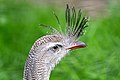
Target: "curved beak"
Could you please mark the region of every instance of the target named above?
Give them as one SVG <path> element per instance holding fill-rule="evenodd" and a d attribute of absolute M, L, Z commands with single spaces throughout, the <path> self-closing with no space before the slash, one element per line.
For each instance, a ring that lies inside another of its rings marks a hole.
<path fill-rule="evenodd" d="M 76 43 L 75 41 L 72 45 L 71 43 L 71 46 L 66 49 L 72 50 L 80 48 L 83 48 L 87 46 L 84 42 L 78 41 Z"/>

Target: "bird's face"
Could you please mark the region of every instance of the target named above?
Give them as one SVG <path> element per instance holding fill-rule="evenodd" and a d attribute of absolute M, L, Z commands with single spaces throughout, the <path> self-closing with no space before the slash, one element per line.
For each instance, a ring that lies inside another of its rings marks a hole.
<path fill-rule="evenodd" d="M 42 51 L 41 52 L 39 53 L 40 55 L 41 53 L 42 52 L 44 54 L 42 55 L 45 61 L 44 62 L 48 64 L 52 65 L 52 67 L 54 67 L 56 63 L 57 64 L 61 59 L 62 58 L 71 50 L 75 50 L 74 49 L 86 47 L 86 44 L 82 42 L 78 41 L 71 42 L 66 38 L 67 39 L 63 38 L 61 40 L 56 42 L 57 41 L 53 42 L 48 42 L 43 45 L 42 48 L 40 47 L 42 49 L 38 49 Z"/>
<path fill-rule="evenodd" d="M 65 54 L 70 50 L 67 50 L 65 45 L 61 42 L 50 42 L 46 44 L 45 51 L 48 52 L 46 53 L 50 55 L 49 56 L 48 60 L 47 58 L 48 62 L 52 62 L 55 61 L 55 63 L 59 61 L 61 58 L 65 56 Z"/>

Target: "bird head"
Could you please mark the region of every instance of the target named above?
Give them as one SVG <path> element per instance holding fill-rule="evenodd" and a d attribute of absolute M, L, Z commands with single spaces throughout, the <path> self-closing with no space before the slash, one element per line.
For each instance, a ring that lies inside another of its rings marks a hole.
<path fill-rule="evenodd" d="M 53 30 L 54 32 L 53 34 L 44 36 L 37 40 L 34 44 L 31 50 L 31 51 L 35 51 L 37 55 L 36 57 L 41 60 L 45 63 L 51 65 L 52 65 L 53 68 L 61 59 L 62 58 L 71 50 L 78 49 L 78 48 L 82 48 L 86 47 L 86 44 L 83 42 L 79 41 L 79 37 L 83 35 L 84 31 L 82 30 L 87 27 L 87 24 L 86 24 L 88 20 L 88 18 L 84 16 L 82 16 L 82 13 L 80 9 L 77 15 L 75 9 L 75 8 L 70 9 L 68 5 L 67 6 L 65 14 L 66 20 L 67 25 L 65 34 L 55 30 L 54 28 L 47 26 L 46 26 L 42 24 L 40 26 L 48 27 L 49 28 Z M 59 24 L 59 20 L 57 16 L 55 15 L 57 20 Z"/>

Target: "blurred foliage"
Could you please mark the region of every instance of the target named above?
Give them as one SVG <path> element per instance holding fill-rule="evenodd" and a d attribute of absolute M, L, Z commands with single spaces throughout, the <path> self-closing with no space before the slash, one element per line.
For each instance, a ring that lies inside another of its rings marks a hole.
<path fill-rule="evenodd" d="M 73 51 L 68 55 L 60 62 L 52 73 L 51 78 L 50 80 L 119 80 L 120 78 L 120 50 L 119 52 L 120 46 L 120 16 L 120 5 L 111 1 L 110 1 L 108 5 L 108 13 L 109 14 L 104 17 L 98 17 L 95 19 L 90 21 L 89 26 L 86 30 L 87 30 L 86 35 L 81 37 L 81 40 L 86 42 L 88 45 L 88 47 L 84 49 L 81 49 Z M 63 18 L 64 13 L 64 9 L 62 10 L 61 8 L 58 12 L 53 6 L 36 6 L 22 0 L 2 0 L 0 3 L 0 80 L 22 80 L 24 64 L 25 62 L 30 49 L 35 40 L 42 36 L 46 34 L 47 29 L 44 29 L 38 26 L 38 24 L 42 23 L 47 25 L 56 26 L 57 29 L 57 23 L 50 9 L 54 9 L 56 14 L 58 14 L 61 22 L 62 26 L 65 26 L 65 21 Z"/>

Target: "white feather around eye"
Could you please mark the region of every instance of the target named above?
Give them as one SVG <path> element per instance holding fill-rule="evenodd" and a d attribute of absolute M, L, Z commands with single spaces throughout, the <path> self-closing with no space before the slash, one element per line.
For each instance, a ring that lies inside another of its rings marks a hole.
<path fill-rule="evenodd" d="M 63 45 L 62 43 L 58 42 L 51 42 L 46 45 L 46 49 L 52 47 L 56 45 L 56 44 Z"/>
<path fill-rule="evenodd" d="M 59 50 L 60 52 L 63 46 L 63 44 L 59 42 L 51 42 L 47 44 L 45 48 L 48 49 L 46 50 L 50 52 L 48 53 L 54 53 L 54 54 L 59 52 Z"/>

